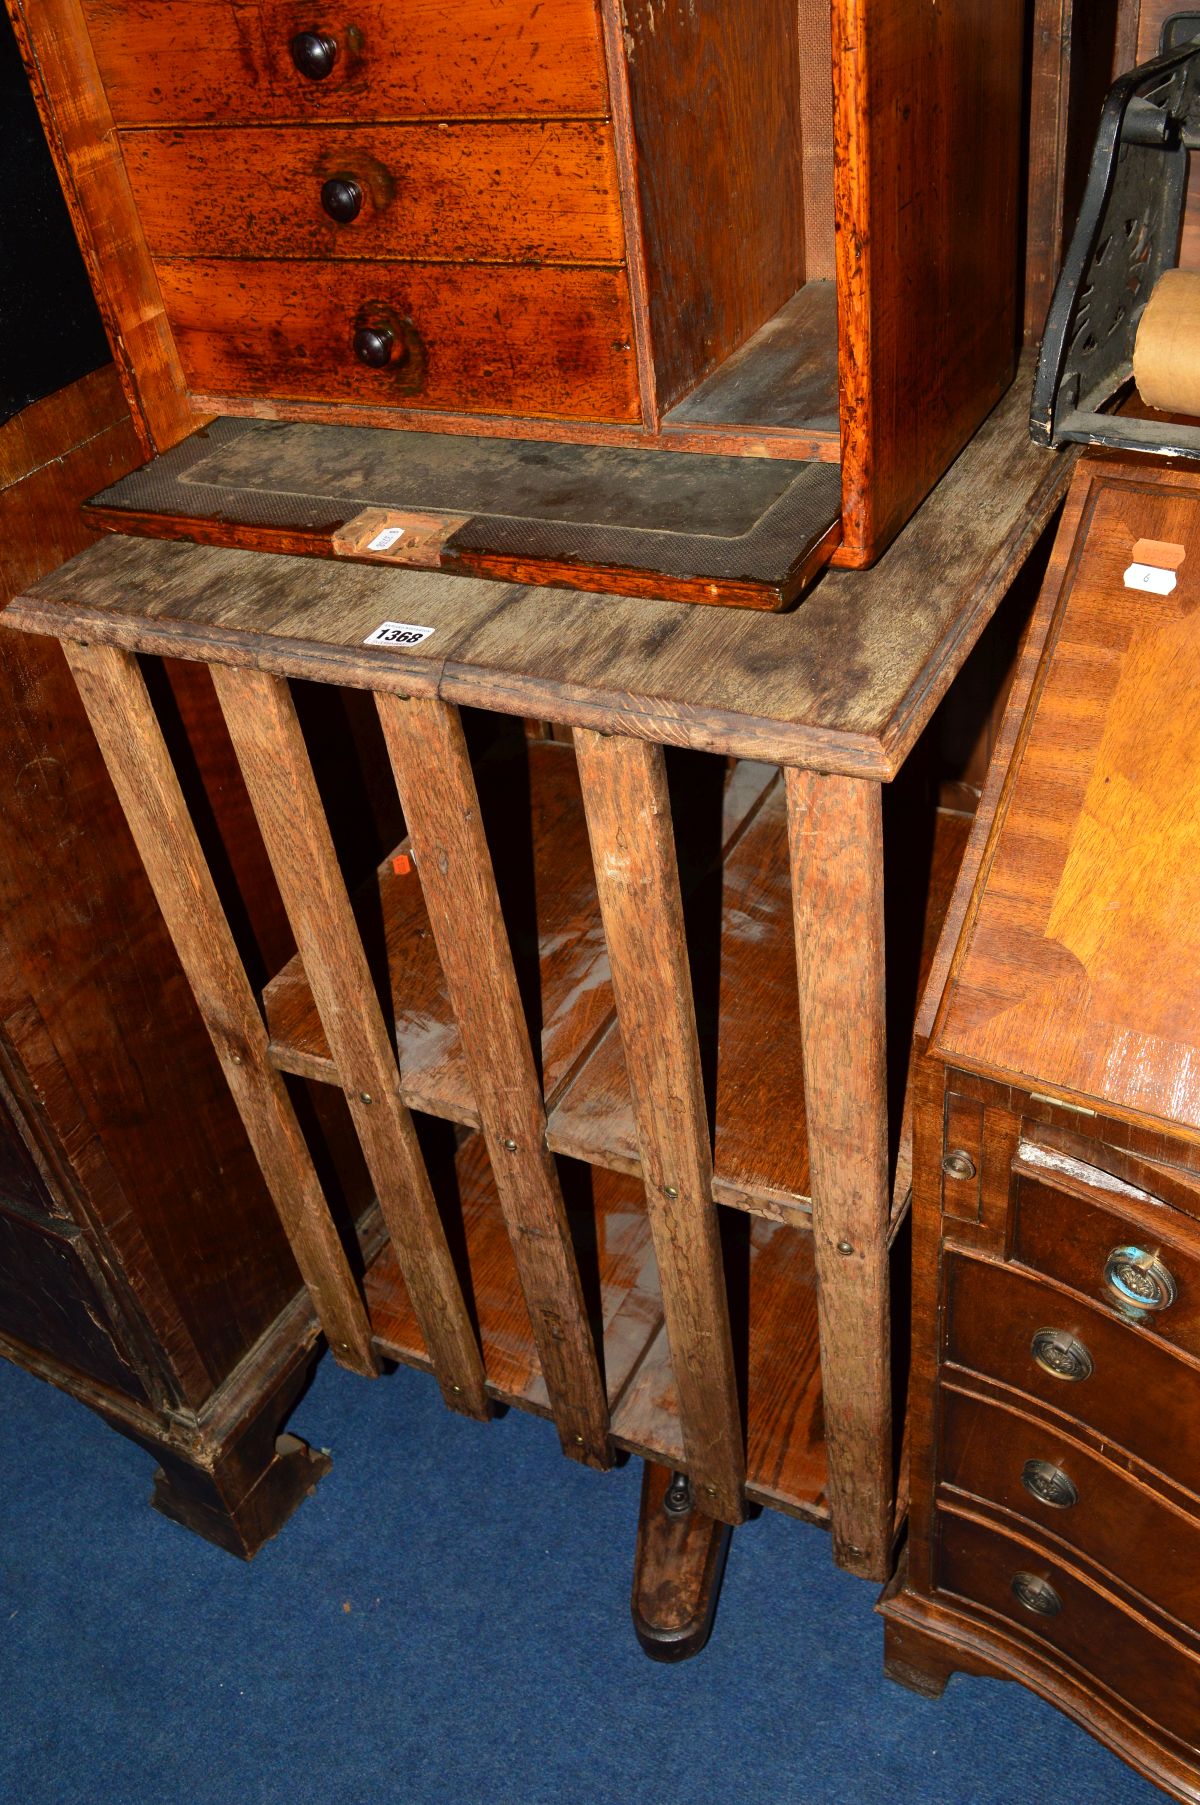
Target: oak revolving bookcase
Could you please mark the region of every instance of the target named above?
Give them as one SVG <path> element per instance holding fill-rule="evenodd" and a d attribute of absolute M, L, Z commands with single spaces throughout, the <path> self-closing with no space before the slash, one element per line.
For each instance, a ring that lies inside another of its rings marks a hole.
<path fill-rule="evenodd" d="M 1060 500 L 1071 461 L 1029 445 L 1019 389 L 987 421 L 951 473 L 873 571 L 830 573 L 802 610 L 777 616 L 458 580 L 448 575 L 112 536 L 14 602 L 4 624 L 61 639 L 160 904 L 336 1357 L 362 1373 L 389 1357 L 431 1370 L 449 1406 L 482 1418 L 497 1399 L 552 1417 L 566 1454 L 602 1468 L 623 1448 L 688 1476 L 703 1521 L 731 1525 L 756 1501 L 831 1526 L 836 1560 L 875 1579 L 888 1573 L 897 1521 L 888 1262 L 909 1196 L 899 1101 L 889 1114 L 884 942 L 884 794 Z M 209 665 L 300 951 L 257 1000 L 237 956 L 138 667 L 138 654 L 169 654 Z M 309 678 L 373 693 L 409 836 L 353 897 L 339 866 L 290 687 Z M 362 1279 L 336 1230 L 288 1098 L 285 1073 L 336 1085 L 348 1103 L 389 1234 Z M 921 887 L 911 847 L 894 881 Z M 890 1049 L 904 1064 L 912 1015 Z M 530 737 L 530 718 L 571 736 Z"/>

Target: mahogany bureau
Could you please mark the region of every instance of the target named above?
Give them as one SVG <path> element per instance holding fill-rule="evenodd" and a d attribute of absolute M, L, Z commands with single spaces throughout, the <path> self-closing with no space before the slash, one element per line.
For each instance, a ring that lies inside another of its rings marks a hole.
<path fill-rule="evenodd" d="M 939 1691 L 954 1668 L 1018 1678 L 1058 1704 L 1177 1798 L 1200 1800 L 1200 1044 L 1197 834 L 1200 762 L 1196 738 L 1200 472 L 1089 457 L 1080 463 L 921 1021 L 914 1175 L 915 1272 L 910 1534 L 906 1571 L 884 1602 L 888 1672 L 920 1690 Z M 1157 571 L 1157 593 L 1126 586 L 1124 572 L 1139 562 Z"/>

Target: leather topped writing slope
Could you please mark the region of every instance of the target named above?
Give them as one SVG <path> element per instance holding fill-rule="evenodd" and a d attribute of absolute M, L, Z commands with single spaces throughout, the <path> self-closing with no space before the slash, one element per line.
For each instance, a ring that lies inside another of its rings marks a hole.
<path fill-rule="evenodd" d="M 271 423 L 222 418 L 93 499 L 92 517 L 113 528 L 265 549 L 294 550 L 526 580 L 584 588 L 777 609 L 793 601 L 840 532 L 840 472 L 836 464 L 706 455 L 672 458 L 645 451 L 299 423 Z"/>

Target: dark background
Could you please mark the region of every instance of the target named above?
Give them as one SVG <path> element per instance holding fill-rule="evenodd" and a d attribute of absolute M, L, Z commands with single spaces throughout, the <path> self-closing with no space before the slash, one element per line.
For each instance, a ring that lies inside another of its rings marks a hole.
<path fill-rule="evenodd" d="M 110 352 L 7 14 L 0 6 L 0 423 L 27 406 L 110 361 Z"/>

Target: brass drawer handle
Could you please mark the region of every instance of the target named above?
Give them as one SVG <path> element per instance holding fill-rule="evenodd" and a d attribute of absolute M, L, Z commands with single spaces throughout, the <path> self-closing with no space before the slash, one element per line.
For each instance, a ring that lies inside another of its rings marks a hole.
<path fill-rule="evenodd" d="M 1105 1281 L 1116 1300 L 1123 1308 L 1139 1313 L 1166 1310 L 1176 1301 L 1177 1289 L 1172 1273 L 1157 1255 L 1135 1246 L 1122 1246 L 1114 1249 L 1107 1258 L 1104 1271 Z"/>
<path fill-rule="evenodd" d="M 290 51 L 294 65 L 300 74 L 312 81 L 325 80 L 331 73 L 337 60 L 338 48 L 336 40 L 328 34 L 310 31 L 298 34 L 291 40 Z"/>
<path fill-rule="evenodd" d="M 951 1178 L 962 1181 L 970 1180 L 976 1177 L 976 1165 L 967 1152 L 961 1149 L 954 1149 L 946 1154 L 942 1161 L 943 1172 Z"/>
<path fill-rule="evenodd" d="M 1058 1616 L 1063 1607 L 1063 1601 L 1053 1586 L 1045 1578 L 1026 1572 L 1018 1572 L 1012 1577 L 1011 1588 L 1014 1597 L 1022 1607 L 1034 1614 L 1046 1617 Z"/>
<path fill-rule="evenodd" d="M 1029 1459 L 1024 1465 L 1021 1476 L 1023 1487 L 1037 1500 L 1054 1508 L 1065 1509 L 1073 1507 L 1078 1501 L 1078 1490 L 1068 1475 L 1058 1465 L 1039 1459 Z"/>
<path fill-rule="evenodd" d="M 1052 1376 L 1068 1381 L 1080 1382 L 1089 1378 L 1093 1370 L 1093 1363 L 1087 1348 L 1078 1338 L 1063 1330 L 1041 1329 L 1032 1337 L 1031 1352 L 1034 1359 L 1041 1368 Z"/>

